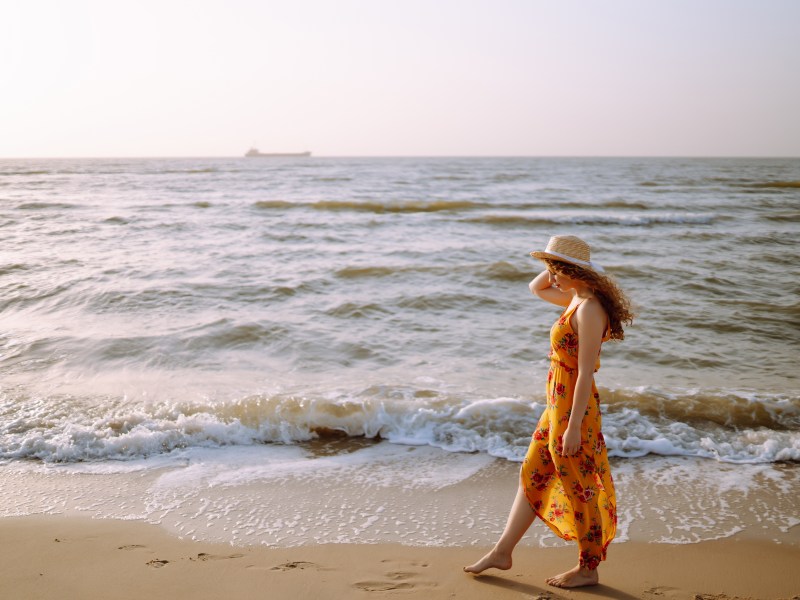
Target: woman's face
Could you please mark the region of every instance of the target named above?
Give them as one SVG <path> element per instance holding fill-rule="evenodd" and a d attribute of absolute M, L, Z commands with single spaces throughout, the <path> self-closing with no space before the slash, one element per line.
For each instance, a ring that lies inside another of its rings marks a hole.
<path fill-rule="evenodd" d="M 565 292 L 574 290 L 581 280 L 571 278 L 568 276 L 562 273 L 556 268 L 551 268 L 547 268 L 551 276 L 551 281 L 553 281 L 553 286 L 560 290 Z"/>

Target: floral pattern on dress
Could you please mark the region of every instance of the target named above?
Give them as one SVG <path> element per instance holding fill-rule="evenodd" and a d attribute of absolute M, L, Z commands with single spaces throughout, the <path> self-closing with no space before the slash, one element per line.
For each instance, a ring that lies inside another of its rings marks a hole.
<path fill-rule="evenodd" d="M 571 333 L 567 333 L 557 341 L 558 349 L 565 351 L 569 357 L 577 357 L 578 353 L 578 338 L 577 334 Z"/>
<path fill-rule="evenodd" d="M 578 540 L 580 565 L 594 570 L 605 559 L 607 546 L 614 538 L 617 522 L 615 491 L 608 461 L 606 444 L 601 431 L 600 397 L 593 382 L 592 395 L 581 424 L 581 448 L 575 456 L 562 457 L 564 435 L 571 411 L 577 372 L 577 362 L 579 343 L 577 332 L 572 329 L 570 318 L 576 307 L 565 311 L 551 329 L 550 367 L 547 379 L 546 407 L 532 436 L 532 440 L 521 469 L 521 481 L 532 509 L 560 538 L 567 540 Z M 594 369 L 599 369 L 599 356 Z"/>

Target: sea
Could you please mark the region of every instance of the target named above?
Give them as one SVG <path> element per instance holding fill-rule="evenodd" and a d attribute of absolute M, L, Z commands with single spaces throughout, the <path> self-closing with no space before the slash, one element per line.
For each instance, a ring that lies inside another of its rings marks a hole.
<path fill-rule="evenodd" d="M 396 539 L 410 543 L 475 543 L 470 524 L 451 515 L 433 534 L 414 519 L 416 536 L 404 537 L 410 525 L 391 525 L 385 496 L 439 499 L 500 468 L 515 475 L 543 407 L 550 327 L 560 310 L 532 296 L 527 285 L 543 266 L 529 255 L 555 234 L 577 235 L 590 243 L 593 256 L 631 297 L 636 315 L 622 342 L 605 342 L 598 374 L 605 438 L 621 484 L 681 487 L 702 477 L 710 498 L 736 492 L 741 498 L 771 482 L 778 502 L 788 502 L 775 528 L 797 535 L 798 505 L 788 497 L 800 490 L 800 159 L 776 158 L 238 158 L 0 159 L 0 481 L 0 516 L 79 511 L 95 516 L 167 521 L 181 534 L 250 544 Z M 375 500 L 368 511 L 349 495 L 337 508 L 343 514 L 361 514 L 356 525 L 320 513 L 309 523 L 301 510 L 337 503 L 340 486 Z M 689 542 L 721 535 L 718 523 L 677 534 L 669 528 L 664 541 Z M 725 535 L 738 531 L 733 508 Z M 292 505 L 291 516 L 275 508 L 282 500 Z"/>

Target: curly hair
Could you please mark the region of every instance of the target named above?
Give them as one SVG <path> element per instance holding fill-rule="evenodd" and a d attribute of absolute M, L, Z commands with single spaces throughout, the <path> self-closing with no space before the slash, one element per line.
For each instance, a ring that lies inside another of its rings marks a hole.
<path fill-rule="evenodd" d="M 613 279 L 606 275 L 569 263 L 548 259 L 542 259 L 549 270 L 562 274 L 570 278 L 580 280 L 589 286 L 601 304 L 608 316 L 611 330 L 611 339 L 624 340 L 624 324 L 631 324 L 635 315 L 632 310 L 630 301 Z"/>

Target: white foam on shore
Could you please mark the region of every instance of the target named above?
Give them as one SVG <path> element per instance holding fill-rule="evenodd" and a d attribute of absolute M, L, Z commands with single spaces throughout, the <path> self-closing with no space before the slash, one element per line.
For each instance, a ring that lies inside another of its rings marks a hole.
<path fill-rule="evenodd" d="M 401 446 L 383 443 L 329 456 L 314 455 L 307 447 L 289 446 L 232 447 L 220 449 L 190 449 L 172 456 L 172 463 L 162 462 L 158 469 L 119 469 L 128 463 L 95 464 L 89 470 L 82 465 L 13 464 L 0 467 L 0 517 L 42 513 L 88 515 L 98 518 L 135 519 L 160 524 L 180 537 L 245 545 L 293 546 L 314 543 L 401 543 L 411 545 L 492 546 L 501 532 L 518 484 L 518 465 L 481 454 L 452 453 L 425 446 Z M 620 519 L 616 542 L 632 539 L 670 543 L 691 543 L 728 536 L 744 530 L 747 534 L 784 536 L 786 543 L 799 543 L 792 531 L 798 524 L 794 499 L 800 491 L 800 469 L 789 465 L 733 465 L 695 458 L 654 457 L 635 460 L 612 460 Z M 540 523 L 534 525 L 522 543 L 544 547 L 565 544 Z"/>
<path fill-rule="evenodd" d="M 261 482 L 273 483 L 293 479 L 308 481 L 338 477 L 352 484 L 369 486 L 410 489 L 422 488 L 433 491 L 467 480 L 481 469 L 494 462 L 492 458 L 482 454 L 461 455 L 447 455 L 424 448 L 404 447 L 388 444 L 379 444 L 353 452 L 315 457 L 309 450 L 296 446 L 274 446 L 266 452 L 262 448 L 234 447 L 225 451 L 198 449 L 185 453 L 184 457 L 188 462 L 186 467 L 161 475 L 153 489 L 234 487 Z"/>
<path fill-rule="evenodd" d="M 762 534 L 761 530 L 787 532 L 797 524 L 795 499 L 800 488 L 800 470 L 791 465 L 776 466 L 764 464 L 750 465 L 738 465 L 700 460 L 692 457 L 681 458 L 653 457 L 642 462 L 626 461 L 618 464 L 614 478 L 622 483 L 618 488 L 619 504 L 636 516 L 631 522 L 632 538 L 665 543 L 690 543 L 727 537 L 743 531 Z M 623 507 L 619 513 L 625 515 Z"/>

